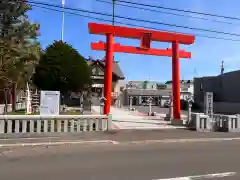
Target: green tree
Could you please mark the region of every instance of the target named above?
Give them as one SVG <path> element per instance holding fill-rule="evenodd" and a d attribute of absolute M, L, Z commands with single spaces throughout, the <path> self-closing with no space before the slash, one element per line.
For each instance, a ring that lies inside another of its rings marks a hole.
<path fill-rule="evenodd" d="M 147 89 L 147 86 L 149 82 L 146 80 L 143 82 L 143 88 L 146 89 Z"/>
<path fill-rule="evenodd" d="M 58 90 L 64 93 L 71 91 L 75 92 L 83 90 L 86 88 L 88 88 L 91 82 L 91 71 L 83 56 L 80 55 L 76 49 L 64 42 L 60 41 L 55 41 L 54 43 L 48 46 L 43 54 L 41 55 L 39 63 L 36 67 L 36 71 L 33 77 L 33 81 L 36 86 L 40 89 L 45 90 Z"/>
<path fill-rule="evenodd" d="M 15 91 L 18 85 L 25 85 L 29 80 L 34 68 L 33 64 L 37 63 L 40 51 L 41 51 L 40 46 L 36 39 L 38 35 L 39 25 L 37 24 L 30 23 L 26 14 L 27 11 L 31 10 L 31 7 L 23 0 L 1 0 L 0 3 L 0 80 L 1 88 L 12 88 L 13 92 L 13 110 L 15 110 Z"/>

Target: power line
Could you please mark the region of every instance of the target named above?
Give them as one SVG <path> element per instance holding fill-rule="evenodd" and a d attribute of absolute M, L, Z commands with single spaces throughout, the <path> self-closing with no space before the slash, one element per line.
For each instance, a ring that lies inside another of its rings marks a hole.
<path fill-rule="evenodd" d="M 162 11 L 148 8 L 134 6 L 125 4 L 115 3 L 115 5 L 126 7 L 138 9 L 143 10 L 154 12 L 165 14 L 172 15 L 176 16 L 185 17 L 196 19 L 202 20 L 215 22 L 224 24 L 235 25 L 240 25 L 239 23 L 236 23 L 224 21 L 212 19 L 201 17 L 194 16 L 183 14 L 182 14 L 171 12 Z M 103 3 L 112 4 L 111 2 L 103 0 L 95 0 L 95 1 Z"/>
<path fill-rule="evenodd" d="M 65 11 L 66 14 L 69 14 L 82 17 L 90 19 L 103 21 L 108 22 L 112 22 L 112 20 L 109 20 L 102 18 L 95 17 L 87 15 L 77 14 L 79 13 L 69 12 Z M 168 30 L 164 29 L 156 28 L 148 26 L 144 26 L 128 23 L 124 23 L 117 21 L 114 22 L 120 24 L 124 25 L 136 27 L 140 28 L 144 28 L 154 30 L 162 31 L 166 31 Z M 193 34 L 196 36 L 207 38 L 223 40 L 231 41 L 240 42 L 240 38 L 238 41 L 237 39 L 223 38 L 211 36 L 209 36 L 198 34 Z M 44 6 L 36 5 L 31 5 L 34 7 L 40 8 L 53 11 L 57 12 L 61 12 L 62 14 L 62 10 L 52 9 L 54 8 L 49 8 Z M 169 32 L 178 33 L 184 33 L 182 32 L 172 31 L 168 31 Z"/>
<path fill-rule="evenodd" d="M 235 36 L 240 36 L 240 34 L 232 33 L 225 32 L 221 31 L 206 29 L 204 29 L 193 27 L 179 25 L 166 23 L 157 21 L 153 21 L 141 19 L 134 18 L 121 16 L 117 15 L 114 16 L 121 19 L 123 19 L 135 21 L 147 23 L 162 25 L 167 26 L 180 28 L 194 30 L 206 32 L 216 33 L 221 34 Z M 75 11 L 83 12 L 100 15 L 111 17 L 112 17 L 112 14 L 105 13 L 101 12 L 95 12 L 84 9 L 79 9 L 67 7 L 65 7 L 65 9 Z M 30 1 L 28 1 L 29 3 L 34 4 L 38 4 L 47 6 L 52 7 L 61 8 L 61 6 L 57 5 L 56 5 L 45 3 Z"/>
<path fill-rule="evenodd" d="M 140 3 L 126 1 L 122 0 L 118 0 L 118 2 L 120 2 L 130 4 L 142 6 L 147 7 L 145 6 L 150 7 L 161 9 L 163 9 L 175 11 L 187 13 L 190 13 L 195 14 L 208 16 L 221 18 L 235 20 L 240 20 L 240 18 L 239 17 L 227 16 L 215 14 L 201 12 L 188 10 L 183 9 L 173 8 L 163 6 L 155 5 Z"/>

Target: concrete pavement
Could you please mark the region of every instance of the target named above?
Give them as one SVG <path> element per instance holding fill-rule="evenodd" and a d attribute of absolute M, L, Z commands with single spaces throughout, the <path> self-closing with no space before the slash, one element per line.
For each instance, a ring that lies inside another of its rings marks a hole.
<path fill-rule="evenodd" d="M 155 116 L 159 119 L 165 120 L 164 119 L 169 112 L 169 108 L 164 108 L 156 106 L 152 106 L 152 112 L 156 112 L 157 116 Z M 149 111 L 149 107 L 147 106 L 134 106 L 134 107 L 137 111 L 137 112 L 147 115 Z M 183 110 L 181 112 L 181 118 L 183 119 L 187 119 L 187 116 L 188 112 Z"/>
<path fill-rule="evenodd" d="M 5 150 L 5 153 L 1 153 L 0 158 L 0 179 L 9 180 L 15 179 L 22 180 L 42 179 L 47 180 L 64 180 L 68 179 L 99 180 L 157 180 L 173 178 L 177 180 L 183 180 L 194 179 L 190 177 L 197 177 L 198 180 L 210 179 L 210 176 L 221 175 L 211 179 L 222 180 L 240 180 L 240 159 L 239 152 L 240 150 L 239 141 L 230 141 L 228 142 L 219 142 L 209 143 L 205 142 L 190 144 L 180 144 L 176 143 L 170 144 L 134 145 L 102 146 L 82 146 L 78 145 L 74 146 L 66 146 L 42 148 L 42 147 Z M 220 176 L 227 175 L 223 177 Z"/>
<path fill-rule="evenodd" d="M 160 114 L 167 114 L 169 112 L 169 108 L 165 108 L 156 106 L 152 106 L 152 111 Z M 146 115 L 149 111 L 149 106 L 132 106 L 141 112 L 145 113 Z M 183 110 L 181 110 L 181 114 L 186 115 L 187 115 L 187 111 Z"/>
<path fill-rule="evenodd" d="M 174 126 L 168 125 L 165 121 L 158 119 L 157 121 L 156 117 L 149 117 L 143 116 L 140 114 L 134 113 L 127 110 L 123 108 L 119 108 L 111 107 L 111 111 L 113 123 L 113 127 L 116 129 L 176 129 L 176 127 Z M 100 107 L 98 106 L 93 106 L 92 108 L 94 112 L 100 113 Z"/>

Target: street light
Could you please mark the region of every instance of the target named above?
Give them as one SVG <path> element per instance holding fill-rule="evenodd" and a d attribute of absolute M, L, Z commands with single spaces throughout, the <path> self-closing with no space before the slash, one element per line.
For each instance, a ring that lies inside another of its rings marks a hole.
<path fill-rule="evenodd" d="M 150 96 L 148 100 L 149 102 L 149 116 L 152 116 L 152 102 L 153 98 L 151 97 Z"/>
<path fill-rule="evenodd" d="M 61 35 L 61 39 L 63 42 L 64 38 L 64 27 L 65 19 L 64 8 L 65 4 L 65 0 L 62 0 L 62 24 Z"/>

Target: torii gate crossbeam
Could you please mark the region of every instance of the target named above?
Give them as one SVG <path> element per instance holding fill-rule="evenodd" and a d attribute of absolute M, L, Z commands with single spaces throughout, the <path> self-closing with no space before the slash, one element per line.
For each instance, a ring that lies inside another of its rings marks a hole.
<path fill-rule="evenodd" d="M 111 99 L 112 81 L 112 67 L 114 52 L 120 52 L 127 53 L 140 54 L 162 56 L 172 56 L 172 80 L 173 110 L 173 116 L 174 120 L 181 120 L 180 113 L 180 65 L 179 58 L 191 58 L 191 53 L 179 49 L 179 44 L 189 45 L 194 43 L 195 39 L 194 35 L 189 35 L 177 33 L 159 31 L 145 30 L 147 29 L 132 28 L 120 26 L 114 26 L 105 24 L 89 23 L 89 32 L 92 34 L 98 34 L 106 36 L 106 44 L 103 42 L 91 43 L 91 48 L 94 50 L 99 50 L 106 51 L 105 67 L 104 78 L 104 94 L 106 101 L 104 108 L 104 114 L 109 114 L 110 112 Z M 120 43 L 114 44 L 114 36 L 118 37 L 136 39 L 140 39 L 140 47 L 125 46 L 118 44 Z M 151 41 L 156 41 L 167 42 L 172 43 L 172 49 L 161 49 L 151 48 Z"/>

